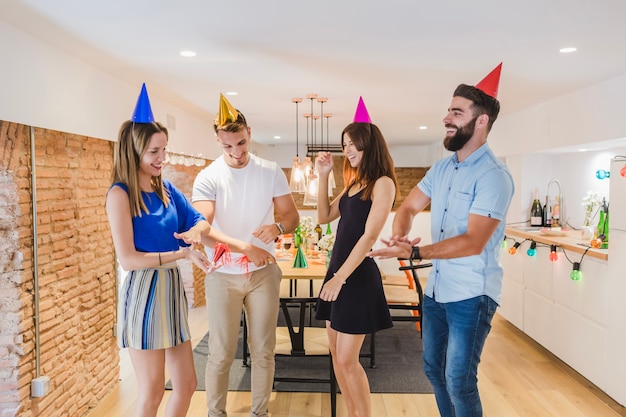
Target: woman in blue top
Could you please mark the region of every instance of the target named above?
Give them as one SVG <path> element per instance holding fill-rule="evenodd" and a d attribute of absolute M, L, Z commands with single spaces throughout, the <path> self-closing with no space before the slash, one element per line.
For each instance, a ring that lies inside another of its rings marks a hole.
<path fill-rule="evenodd" d="M 211 272 L 217 267 L 209 261 L 203 251 L 191 249 L 186 242 L 200 243 L 202 238 L 214 233 L 202 215 L 193 208 L 182 193 L 161 177 L 168 138 L 167 128 L 154 121 L 150 110 L 149 119 L 142 119 L 135 114 L 132 119 L 123 123 L 115 146 L 112 185 L 107 194 L 106 207 L 116 253 L 122 268 L 129 272 L 123 284 L 118 305 L 118 331 L 120 348 L 128 347 L 139 388 L 135 416 L 155 416 L 164 393 L 165 377 L 165 361 L 167 360 L 173 387 L 172 394 L 167 404 L 165 416 L 185 416 L 197 384 L 194 368 L 187 315 L 187 303 L 179 270 L 176 261 L 185 258 L 190 260 L 205 272 Z"/>

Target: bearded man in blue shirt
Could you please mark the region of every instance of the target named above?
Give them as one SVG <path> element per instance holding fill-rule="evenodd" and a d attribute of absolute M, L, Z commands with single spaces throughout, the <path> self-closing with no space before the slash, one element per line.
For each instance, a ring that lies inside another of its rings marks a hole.
<path fill-rule="evenodd" d="M 436 162 L 398 208 L 393 223 L 393 237 L 383 241 L 387 247 L 368 253 L 371 257 L 389 258 L 394 257 L 411 258 L 415 260 L 432 259 L 433 265 L 424 293 L 423 310 L 423 355 L 425 372 L 433 386 L 441 417 L 477 417 L 483 415 L 477 382 L 478 363 L 501 295 L 503 270 L 499 261 L 500 250 L 504 235 L 506 215 L 514 192 L 513 180 L 505 164 L 494 155 L 487 144 L 487 136 L 499 113 L 500 105 L 496 98 L 500 70 L 500 65 L 477 86 L 461 84 L 455 90 L 447 115 L 443 120 L 446 130 L 443 145 L 454 154 Z M 420 237 L 412 240 L 407 237 L 413 218 L 431 204 L 431 226 L 432 244 L 419 247 Z"/>

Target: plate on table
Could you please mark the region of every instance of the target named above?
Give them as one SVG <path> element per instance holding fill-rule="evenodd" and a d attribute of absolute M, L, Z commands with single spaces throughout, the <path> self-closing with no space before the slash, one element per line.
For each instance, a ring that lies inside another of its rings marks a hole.
<path fill-rule="evenodd" d="M 566 236 L 567 232 L 563 230 L 557 229 L 542 228 L 539 231 L 540 234 L 546 236 L 558 237 L 559 236 Z"/>

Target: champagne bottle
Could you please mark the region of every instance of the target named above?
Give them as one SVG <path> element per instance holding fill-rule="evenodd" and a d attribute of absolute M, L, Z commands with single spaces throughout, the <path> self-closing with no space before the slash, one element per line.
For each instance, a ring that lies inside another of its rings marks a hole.
<path fill-rule="evenodd" d="M 549 198 L 550 197 L 546 196 L 546 201 L 543 207 L 543 220 L 542 224 L 544 228 L 545 227 L 549 228 L 551 225 L 551 211 L 549 203 Z"/>
<path fill-rule="evenodd" d="M 531 207 L 530 216 L 530 225 L 540 227 L 543 221 L 543 210 L 540 203 L 538 193 L 538 188 L 535 188 L 534 195 L 534 199 Z"/>
<path fill-rule="evenodd" d="M 552 209 L 552 220 L 551 227 L 554 228 L 560 228 L 561 224 L 560 221 L 560 197 L 557 195 L 555 198 L 555 203 Z"/>
<path fill-rule="evenodd" d="M 316 244 L 322 237 L 322 229 L 319 223 L 317 223 L 314 230 L 316 234 L 317 238 Z"/>

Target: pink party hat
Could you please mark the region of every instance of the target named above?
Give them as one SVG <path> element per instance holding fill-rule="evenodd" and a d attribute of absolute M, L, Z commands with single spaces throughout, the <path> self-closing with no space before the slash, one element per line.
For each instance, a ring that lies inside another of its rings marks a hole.
<path fill-rule="evenodd" d="M 371 119 L 369 115 L 366 107 L 362 98 L 361 96 L 359 99 L 353 122 L 358 123 L 372 123 Z"/>
<path fill-rule="evenodd" d="M 478 83 L 477 83 L 475 87 L 481 90 L 490 96 L 497 99 L 500 78 L 502 63 L 501 63 L 496 67 L 484 78 Z"/>
<path fill-rule="evenodd" d="M 137 123 L 153 123 L 155 120 L 151 108 L 145 83 L 143 83 L 136 105 L 134 112 L 131 118 L 131 121 Z"/>

